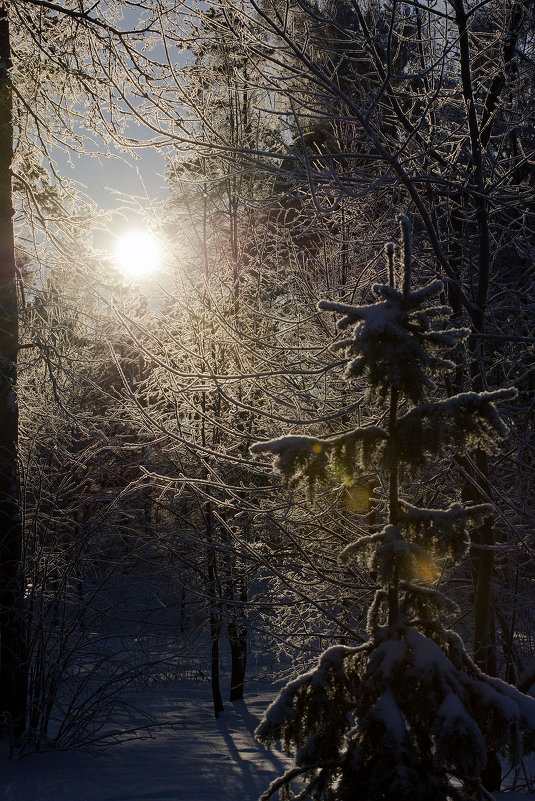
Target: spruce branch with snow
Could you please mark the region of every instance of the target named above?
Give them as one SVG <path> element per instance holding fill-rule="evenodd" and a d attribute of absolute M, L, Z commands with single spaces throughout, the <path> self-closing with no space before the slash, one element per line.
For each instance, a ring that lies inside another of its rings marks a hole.
<path fill-rule="evenodd" d="M 476 525 L 493 510 L 489 504 L 466 506 L 456 502 L 445 509 L 419 508 L 400 497 L 400 466 L 407 466 L 415 471 L 453 446 L 493 449 L 507 432 L 494 403 L 515 397 L 513 388 L 483 393 L 466 393 L 444 400 L 429 400 L 430 390 L 437 391 L 437 378 L 454 367 L 444 353 L 467 335 L 465 330 L 450 327 L 450 308 L 431 304 L 443 290 L 440 280 L 416 290 L 410 289 L 411 249 L 409 220 L 400 214 L 402 290 L 389 286 L 374 286 L 377 304 L 357 307 L 323 300 L 318 307 L 343 315 L 337 327 L 351 330 L 350 336 L 334 345 L 348 357 L 347 378 L 365 377 L 369 396 L 387 402 L 387 425 L 360 428 L 326 439 L 291 435 L 253 445 L 253 453 L 271 455 L 287 481 L 305 480 L 311 490 L 341 463 L 351 474 L 372 466 L 384 472 L 388 484 L 387 519 L 376 530 L 348 545 L 339 556 L 343 564 L 356 559 L 374 571 L 378 587 L 368 613 L 368 641 L 356 647 L 336 646 L 323 653 L 316 668 L 290 682 L 267 711 L 256 733 L 267 746 L 278 740 L 295 756 L 295 767 L 269 787 L 262 798 L 267 799 L 279 790 L 282 797 L 329 801 L 403 801 L 469 801 L 492 798 L 480 780 L 490 750 L 506 755 L 514 762 L 535 747 L 535 701 L 509 685 L 482 672 L 467 653 L 460 637 L 446 627 L 444 619 L 456 606 L 435 586 L 437 558 L 458 562 L 469 547 L 469 525 Z M 301 782 L 296 796 L 291 789 L 293 781 Z"/>

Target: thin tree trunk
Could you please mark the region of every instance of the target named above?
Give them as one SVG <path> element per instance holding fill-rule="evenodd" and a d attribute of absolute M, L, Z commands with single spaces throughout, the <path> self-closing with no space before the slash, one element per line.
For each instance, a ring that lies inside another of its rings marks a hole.
<path fill-rule="evenodd" d="M 231 682 L 229 699 L 231 702 L 243 699 L 247 657 L 247 634 L 246 630 L 243 626 L 232 624 L 229 628 L 229 640 L 231 652 Z"/>
<path fill-rule="evenodd" d="M 220 654 L 219 647 L 220 625 L 220 617 L 212 606 L 210 610 L 210 627 L 211 649 L 211 682 L 214 713 L 216 719 L 223 713 L 224 709 L 222 698 L 220 682 Z M 214 603 L 211 599 L 210 603 Z"/>
<path fill-rule="evenodd" d="M 217 570 L 215 560 L 215 546 L 213 540 L 213 512 L 211 504 L 208 502 L 205 507 L 208 554 L 208 567 L 207 571 L 208 583 L 209 621 L 211 658 L 211 683 L 214 712 L 216 720 L 224 710 L 220 682 L 220 657 L 219 640 L 221 633 L 221 605 L 219 600 L 220 594 L 217 590 Z"/>
<path fill-rule="evenodd" d="M 470 41 L 468 27 L 468 19 L 463 0 L 452 0 L 459 34 L 460 62 L 463 95 L 466 103 L 469 129 L 474 196 L 473 202 L 478 226 L 478 271 L 474 305 L 471 314 L 473 328 L 476 333 L 484 333 L 485 327 L 491 263 L 488 201 L 486 197 L 481 136 L 476 110 L 471 71 Z M 489 517 L 472 537 L 476 544 L 484 547 L 472 549 L 471 558 L 475 597 L 474 647 L 475 660 L 484 671 L 495 676 L 496 669 L 494 612 L 492 608 L 493 548 L 495 541 L 492 521 Z M 474 503 L 484 502 L 490 489 L 488 459 L 485 453 L 477 451 L 474 456 L 479 474 L 468 491 Z M 476 350 L 485 347 L 483 343 L 475 346 L 471 367 L 472 387 L 477 393 L 486 389 L 484 379 L 484 354 Z"/>
<path fill-rule="evenodd" d="M 394 526 L 398 524 L 398 507 L 399 503 L 398 498 L 398 464 L 396 459 L 396 463 L 390 466 L 389 485 L 389 523 Z M 393 579 L 388 588 L 388 624 L 391 625 L 398 623 L 400 614 L 399 609 L 399 572 L 397 566 L 394 569 Z M 392 388 L 390 395 L 389 424 L 389 436 L 391 441 L 395 434 L 395 428 L 397 417 L 398 391 L 397 388 Z"/>
<path fill-rule="evenodd" d="M 388 504 L 389 516 L 389 524 L 397 526 L 399 518 L 399 500 L 398 496 L 399 470 L 399 465 L 397 457 L 395 463 L 390 465 L 389 476 L 389 500 Z M 392 581 L 388 588 L 388 625 L 395 625 L 399 620 L 400 615 L 399 604 L 399 569 L 395 566 Z M 403 272 L 403 291 L 407 293 L 410 279 L 410 245 L 408 241 L 410 234 L 406 226 L 402 221 L 401 226 L 402 239 L 404 247 Z M 394 439 L 397 418 L 399 394 L 397 387 L 392 387 L 390 391 L 388 432 L 390 442 Z M 393 249 L 386 247 L 389 264 L 389 282 L 391 287 L 395 287 L 395 278 L 393 264 Z"/>
<path fill-rule="evenodd" d="M 18 327 L 16 274 L 14 243 L 11 168 L 13 145 L 12 97 L 10 79 L 11 58 L 9 24 L 6 6 L 2 4 L 0 8 L 0 422 L 0 713 L 7 713 L 14 732 L 19 735 L 24 725 L 26 692 L 25 636 L 23 616 L 22 559 L 22 530 L 19 501 L 19 479 L 17 465 L 18 443 L 18 411 L 16 394 Z"/>
<path fill-rule="evenodd" d="M 248 598 L 247 583 L 245 576 L 241 576 L 239 599 L 241 605 L 235 608 L 233 618 L 228 625 L 228 636 L 231 653 L 231 678 L 229 699 L 231 702 L 243 699 L 247 659 L 248 632 L 245 606 Z"/>
<path fill-rule="evenodd" d="M 474 594 L 474 659 L 481 669 L 492 676 L 496 676 L 496 652 L 494 610 L 492 600 L 492 583 L 494 568 L 494 554 L 493 547 L 495 543 L 493 520 L 490 516 L 484 520 L 483 524 L 472 532 L 471 565 Z M 474 504 L 485 502 L 491 490 L 487 480 L 488 472 L 488 457 L 479 450 L 474 456 L 480 476 L 475 478 L 473 483 L 463 494 Z"/>
<path fill-rule="evenodd" d="M 478 228 L 478 271 L 474 306 L 470 313 L 474 332 L 484 333 L 491 267 L 491 256 L 488 201 L 485 190 L 485 179 L 482 155 L 482 137 L 477 115 L 470 64 L 471 64 L 468 18 L 463 0 L 455 0 L 451 3 L 455 7 L 456 22 L 459 34 L 460 62 L 463 93 L 467 109 L 471 151 L 473 187 L 476 191 L 473 200 Z M 471 536 L 476 547 L 471 549 L 471 566 L 474 585 L 474 657 L 477 664 L 490 675 L 496 675 L 495 617 L 492 602 L 492 586 L 494 567 L 493 547 L 496 542 L 492 518 L 488 517 Z M 475 503 L 485 502 L 490 491 L 488 458 L 482 451 L 476 451 L 474 458 L 478 472 L 471 486 L 466 488 Z M 487 764 L 481 775 L 483 786 L 490 791 L 499 790 L 501 785 L 501 766 L 495 751 L 489 750 L 487 754 Z M 484 353 L 478 353 L 476 344 L 471 366 L 472 387 L 477 392 L 484 390 Z M 487 98 L 489 112 L 493 101 Z"/>

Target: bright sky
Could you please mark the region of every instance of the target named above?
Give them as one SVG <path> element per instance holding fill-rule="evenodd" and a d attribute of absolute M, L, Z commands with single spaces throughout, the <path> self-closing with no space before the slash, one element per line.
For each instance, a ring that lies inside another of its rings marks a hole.
<path fill-rule="evenodd" d="M 150 199 L 162 200 L 169 194 L 164 180 L 165 160 L 161 152 L 150 148 L 144 148 L 139 151 L 140 158 L 136 160 L 123 155 L 119 158 L 110 157 L 99 159 L 88 154 L 80 154 L 72 158 L 74 170 L 65 165 L 64 171 L 65 177 L 73 178 L 87 187 L 87 192 L 100 209 L 114 209 L 123 202 L 116 194 L 117 192 L 140 197 L 147 195 Z"/>

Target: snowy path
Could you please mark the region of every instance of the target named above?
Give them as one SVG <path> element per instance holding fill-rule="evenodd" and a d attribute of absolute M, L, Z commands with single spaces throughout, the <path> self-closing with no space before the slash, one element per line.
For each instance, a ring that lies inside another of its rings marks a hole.
<path fill-rule="evenodd" d="M 271 780 L 280 774 L 289 761 L 279 751 L 267 751 L 254 740 L 253 732 L 268 702 L 267 693 L 250 694 L 245 703 L 226 704 L 225 715 L 216 722 L 213 717 L 208 685 L 192 685 L 174 690 L 160 690 L 150 694 L 151 711 L 163 724 L 152 738 L 131 740 L 120 745 L 107 747 L 96 755 L 80 752 L 52 752 L 33 755 L 20 761 L 4 761 L 0 773 L 0 801 L 256 801 Z M 502 792 L 496 796 L 501 801 L 526 801 L 535 797 Z"/>
<path fill-rule="evenodd" d="M 267 751 L 254 740 L 253 732 L 266 705 L 266 694 L 251 695 L 245 703 L 226 704 L 224 714 L 218 721 L 214 720 L 209 696 L 205 684 L 171 691 L 160 691 L 151 700 L 151 710 L 164 724 L 155 734 L 153 739 L 138 739 L 104 749 L 96 755 L 79 752 L 52 752 L 33 755 L 20 761 L 4 762 L 0 774 L 0 801 L 217 801 L 254 801 L 283 768 L 284 756 L 277 752 Z"/>

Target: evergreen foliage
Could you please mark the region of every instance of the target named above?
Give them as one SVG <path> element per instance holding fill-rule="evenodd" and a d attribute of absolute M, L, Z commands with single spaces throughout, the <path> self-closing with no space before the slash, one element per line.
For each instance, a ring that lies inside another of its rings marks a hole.
<path fill-rule="evenodd" d="M 436 577 L 435 558 L 449 558 L 454 564 L 463 557 L 469 542 L 468 527 L 491 514 L 487 503 L 466 507 L 457 502 L 446 509 L 417 508 L 400 497 L 399 474 L 402 464 L 415 470 L 449 446 L 474 447 L 490 451 L 507 431 L 493 403 L 515 397 L 515 390 L 463 394 L 444 400 L 428 400 L 431 391 L 438 391 L 436 379 L 454 367 L 441 353 L 466 337 L 466 331 L 449 327 L 450 308 L 431 304 L 444 288 L 439 280 L 415 292 L 410 289 L 410 228 L 408 218 L 399 215 L 402 239 L 402 291 L 390 286 L 374 286 L 377 304 L 361 307 L 322 301 L 319 308 L 343 315 L 338 328 L 353 327 L 350 337 L 334 345 L 348 357 L 347 377 L 365 376 L 370 396 L 387 402 L 387 427 L 363 427 L 329 439 L 289 436 L 253 445 L 253 452 L 271 454 L 287 481 L 305 479 L 311 489 L 342 461 L 345 471 L 353 472 L 372 466 L 385 472 L 388 480 L 388 519 L 378 529 L 348 545 L 341 554 L 341 561 L 359 560 L 376 573 L 377 590 L 368 614 L 368 641 L 356 647 L 336 646 L 323 653 L 316 668 L 290 682 L 267 711 L 256 735 L 268 745 L 279 739 L 295 756 L 295 767 L 271 785 L 262 798 L 267 799 L 279 789 L 282 798 L 312 799 L 316 801 L 403 801 L 466 801 L 491 797 L 479 780 L 490 750 L 506 755 L 514 762 L 535 746 L 535 702 L 509 685 L 482 672 L 468 654 L 460 637 L 444 625 L 443 619 L 456 605 L 432 585 Z M 304 785 L 296 797 L 291 790 L 291 780 L 299 778 Z M 401 403 L 409 410 L 398 416 Z"/>

